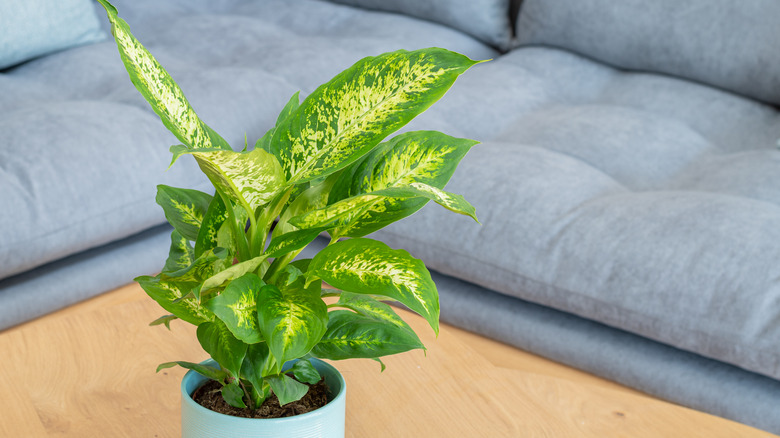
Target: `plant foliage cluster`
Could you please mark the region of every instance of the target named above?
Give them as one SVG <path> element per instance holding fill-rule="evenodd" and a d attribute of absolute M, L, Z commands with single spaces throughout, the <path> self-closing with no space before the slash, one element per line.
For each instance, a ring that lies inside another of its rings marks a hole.
<path fill-rule="evenodd" d="M 300 382 L 315 383 L 321 378 L 307 357 L 337 360 L 352 358 L 374 358 L 424 348 L 416 333 L 384 301 L 398 301 L 425 318 L 438 334 L 439 305 L 437 289 L 423 263 L 403 250 L 395 250 L 365 235 L 414 213 L 430 200 L 452 211 L 476 218 L 473 207 L 461 197 L 443 190 L 461 159 L 476 142 L 431 131 L 408 132 L 382 141 L 434 103 L 473 62 L 463 55 L 436 48 L 393 52 L 360 60 L 300 101 L 297 92 L 283 108 L 275 125 L 252 147 L 235 152 L 224 139 L 198 117 L 173 79 L 135 37 L 110 2 L 99 0 L 106 9 L 121 56 L 133 83 L 181 144 L 172 147 L 173 161 L 190 154 L 215 187 L 214 195 L 190 189 L 159 186 L 156 199 L 173 228 L 170 252 L 160 275 L 137 277 L 136 282 L 169 313 L 151 324 L 166 324 L 177 318 L 197 326 L 197 340 L 220 367 L 181 361 L 162 364 L 157 370 L 176 365 L 194 370 L 221 383 L 224 399 L 235 407 L 256 407 L 274 391 L 282 405 L 301 398 L 308 388 Z M 331 236 L 330 244 L 310 259 L 296 259 L 300 252 L 324 232 Z M 290 370 L 283 367 L 293 359 L 299 359 Z"/>

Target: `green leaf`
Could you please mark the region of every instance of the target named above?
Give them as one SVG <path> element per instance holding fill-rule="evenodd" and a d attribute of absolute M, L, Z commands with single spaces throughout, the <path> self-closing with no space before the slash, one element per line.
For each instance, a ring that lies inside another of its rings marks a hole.
<path fill-rule="evenodd" d="M 430 106 L 446 92 L 460 74 L 476 63 L 465 56 L 442 49 L 430 48 L 410 52 L 401 50 L 363 59 L 318 88 L 307 97 L 296 110 L 277 127 L 269 149 L 280 161 L 289 182 L 300 183 L 328 175 L 348 165 L 370 150 L 389 134 L 397 130 Z"/>
<path fill-rule="evenodd" d="M 206 252 L 196 259 L 187 267 L 172 272 L 164 271 L 161 275 L 161 279 L 179 282 L 192 282 L 199 283 L 208 278 L 223 270 L 228 266 L 231 266 L 231 260 L 228 259 L 227 251 L 221 248 L 216 248 Z"/>
<path fill-rule="evenodd" d="M 158 318 L 153 321 L 149 324 L 149 326 L 153 326 L 162 325 L 164 324 L 167 329 L 170 330 L 170 322 L 179 318 L 172 314 L 168 314 Z"/>
<path fill-rule="evenodd" d="M 251 273 L 257 270 L 267 258 L 266 254 L 251 259 L 238 263 L 218 272 L 204 281 L 201 290 L 204 291 L 220 286 L 226 282 L 236 279 L 243 276 L 248 273 Z"/>
<path fill-rule="evenodd" d="M 199 325 L 196 332 L 197 337 L 202 347 L 221 367 L 229 372 L 234 376 L 238 376 L 240 372 L 243 361 L 247 351 L 248 345 L 235 337 L 221 320 L 215 318 L 214 322 L 207 322 Z"/>
<path fill-rule="evenodd" d="M 374 192 L 373 194 L 382 196 L 403 198 L 404 197 L 423 197 L 431 200 L 453 212 L 460 214 L 469 216 L 479 223 L 475 213 L 474 207 L 464 199 L 461 195 L 453 194 L 432 186 L 422 183 L 413 183 L 406 187 L 393 187 Z"/>
<path fill-rule="evenodd" d="M 194 252 L 194 257 L 199 257 L 205 252 L 213 249 L 218 246 L 218 232 L 228 217 L 228 214 L 225 205 L 220 196 L 214 196 L 209 204 L 200 226 L 197 237 L 195 241 Z"/>
<path fill-rule="evenodd" d="M 228 384 L 222 386 L 221 392 L 224 399 L 228 404 L 234 407 L 242 409 L 247 407 L 243 400 L 244 392 L 240 386 L 239 382 L 234 380 Z"/>
<path fill-rule="evenodd" d="M 263 341 L 257 321 L 257 314 L 256 297 L 260 289 L 265 284 L 256 274 L 248 273 L 230 282 L 223 292 L 204 304 L 209 309 L 221 320 L 236 338 L 248 344 L 253 344 Z"/>
<path fill-rule="evenodd" d="M 164 185 L 157 185 L 157 191 L 156 202 L 164 209 L 165 216 L 168 221 L 182 236 L 191 241 L 196 241 L 204 216 L 205 216 L 212 199 L 211 195 L 196 190 L 177 188 Z"/>
<path fill-rule="evenodd" d="M 249 214 L 254 214 L 255 209 L 264 205 L 286 187 L 286 181 L 280 164 L 274 156 L 262 149 L 255 149 L 248 152 L 236 152 L 229 150 L 202 152 L 195 150 L 187 152 L 193 154 L 201 169 L 207 176 L 215 187 L 237 204 L 243 206 Z"/>
<path fill-rule="evenodd" d="M 296 92 L 289 100 L 278 116 L 275 126 L 267 131 L 263 137 L 256 142 L 255 148 L 260 148 L 270 152 L 270 146 L 272 139 L 277 127 L 293 113 L 300 105 L 300 100 L 299 96 L 300 92 Z"/>
<path fill-rule="evenodd" d="M 198 283 L 188 282 L 179 282 L 162 280 L 158 277 L 141 276 L 135 279 L 148 295 L 158 303 L 163 308 L 183 320 L 192 324 L 197 325 L 214 319 L 214 315 L 207 309 L 199 305 L 197 301 L 193 298 L 182 298 L 190 293 L 192 289 L 196 287 Z"/>
<path fill-rule="evenodd" d="M 321 340 L 311 352 L 317 357 L 334 360 L 339 360 L 355 358 L 366 358 L 373 359 L 383 356 L 405 352 L 414 349 L 424 349 L 423 345 L 411 329 L 403 328 L 391 323 L 371 318 L 346 310 L 330 311 L 327 331 Z"/>
<path fill-rule="evenodd" d="M 171 245 L 169 251 L 169 255 L 162 272 L 176 272 L 191 266 L 195 259 L 194 251 L 188 240 L 181 235 L 178 231 L 174 229 L 171 235 Z"/>
<path fill-rule="evenodd" d="M 158 365 L 157 372 L 177 365 L 189 370 L 193 370 L 204 376 L 204 377 L 224 383 L 224 382 L 228 375 L 224 370 L 210 366 L 184 361 L 172 361 L 174 362 L 169 362 Z"/>
<path fill-rule="evenodd" d="M 303 356 L 319 341 L 326 329 L 328 320 L 327 307 L 317 293 L 312 293 L 304 289 L 282 291 L 274 285 L 265 285 L 260 291 L 257 304 L 260 329 L 274 357 L 280 365 L 289 360 Z"/>
<path fill-rule="evenodd" d="M 299 250 L 305 247 L 310 243 L 321 233 L 326 229 L 324 228 L 317 228 L 313 229 L 300 230 L 294 231 L 274 237 L 266 250 L 265 255 L 270 258 L 275 258 L 280 257 L 290 252 Z"/>
<path fill-rule="evenodd" d="M 420 187 L 422 191 L 428 186 L 438 189 L 443 189 L 455 171 L 458 164 L 465 155 L 477 142 L 472 140 L 452 137 L 435 131 L 415 131 L 398 135 L 392 139 L 379 145 L 358 162 L 343 171 L 330 194 L 329 204 L 334 204 L 342 200 L 368 194 L 390 196 L 378 199 L 372 204 L 364 204 L 361 213 L 347 218 L 346 224 L 333 233 L 340 236 L 361 237 L 414 213 L 427 203 L 428 199 L 435 199 L 432 188 L 425 193 L 407 192 L 394 199 L 392 191 L 381 191 L 399 187 L 410 187 L 416 184 L 425 184 Z M 457 208 L 463 213 L 473 215 L 473 207 L 463 201 L 462 206 Z M 445 202 L 447 195 L 442 195 L 438 201 Z"/>
<path fill-rule="evenodd" d="M 267 375 L 271 374 L 271 370 L 275 364 L 269 350 L 267 343 L 262 342 L 249 345 L 241 370 L 241 376 L 247 380 L 260 392 L 264 385 L 264 380 Z"/>
<path fill-rule="evenodd" d="M 117 16 L 117 9 L 106 0 L 98 0 L 106 10 L 119 51 L 122 60 L 134 85 L 144 97 L 161 119 L 163 123 L 181 142 L 193 149 L 213 148 L 229 149 L 227 142 L 201 121 L 186 99 L 183 93 L 167 72 L 138 40 L 133 36 L 127 23 Z"/>
<path fill-rule="evenodd" d="M 330 192 L 340 173 L 336 173 L 327 178 L 321 183 L 313 185 L 302 192 L 290 203 L 281 215 L 273 234 L 285 234 L 299 229 L 289 223 L 290 219 L 316 209 L 322 208 L 326 206 Z"/>
<path fill-rule="evenodd" d="M 380 301 L 369 295 L 359 294 L 347 292 L 341 292 L 337 305 L 343 307 L 347 308 L 359 314 L 379 321 L 383 321 L 411 331 L 411 327 L 402 319 L 398 315 L 391 306 Z"/>
<path fill-rule="evenodd" d="M 425 318 L 438 335 L 439 304 L 438 293 L 429 273 L 422 261 L 414 258 L 406 251 L 392 249 L 384 243 L 364 238 L 355 238 L 335 243 L 320 251 L 311 261 L 307 274 L 309 278 L 317 277 L 334 287 L 345 291 L 363 294 L 387 296 L 402 303 Z"/>
<path fill-rule="evenodd" d="M 322 379 L 319 373 L 309 360 L 300 359 L 296 362 L 290 370 L 298 381 L 301 382 L 313 385 L 317 383 Z"/>
<path fill-rule="evenodd" d="M 309 388 L 308 386 L 293 379 L 287 375 L 281 374 L 283 375 L 275 375 L 267 377 L 269 383 L 274 393 L 276 394 L 280 404 L 282 406 L 301 399 L 308 392 Z"/>

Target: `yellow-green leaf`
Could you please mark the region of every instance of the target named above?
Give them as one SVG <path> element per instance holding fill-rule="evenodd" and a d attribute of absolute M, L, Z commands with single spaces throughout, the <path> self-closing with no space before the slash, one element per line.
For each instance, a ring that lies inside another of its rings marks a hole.
<path fill-rule="evenodd" d="M 127 23 L 117 15 L 117 9 L 106 0 L 98 0 L 106 10 L 121 57 L 132 82 L 162 120 L 163 124 L 181 141 L 190 148 L 196 149 L 205 148 L 230 149 L 227 142 L 201 121 L 188 102 L 182 91 L 166 71 L 144 46 L 133 36 Z"/>
<path fill-rule="evenodd" d="M 230 282 L 223 292 L 204 304 L 211 311 L 222 320 L 235 337 L 249 345 L 263 341 L 257 321 L 256 297 L 261 287 L 265 284 L 256 274 L 248 273 Z"/>
<path fill-rule="evenodd" d="M 158 277 L 143 276 L 134 279 L 150 297 L 156 301 L 161 307 L 179 318 L 192 324 L 197 325 L 214 319 L 214 314 L 207 309 L 199 305 L 195 298 L 182 298 L 190 294 L 191 290 L 197 286 L 197 283 L 187 282 L 179 282 L 162 280 Z"/>
<path fill-rule="evenodd" d="M 355 293 L 386 296 L 402 303 L 425 318 L 437 334 L 439 325 L 439 301 L 436 287 L 427 269 L 422 261 L 414 258 L 405 250 L 395 250 L 381 242 L 364 238 L 356 238 L 337 242 L 320 251 L 312 260 L 308 267 L 307 276 L 311 278 L 319 278 L 337 289 Z"/>
<path fill-rule="evenodd" d="M 301 357 L 310 351 L 326 331 L 328 318 L 326 305 L 317 293 L 310 293 L 305 290 L 288 290 L 282 291 L 274 285 L 267 285 L 260 289 L 257 304 L 260 329 L 276 361 L 279 366 L 289 360 Z"/>
<path fill-rule="evenodd" d="M 318 88 L 305 99 L 298 108 L 277 127 L 269 148 L 281 163 L 290 182 L 301 183 L 328 175 L 348 165 L 370 150 L 389 134 L 397 130 L 430 106 L 446 92 L 460 74 L 476 63 L 462 55 L 442 49 L 430 48 L 410 52 L 402 50 L 363 59 Z"/>

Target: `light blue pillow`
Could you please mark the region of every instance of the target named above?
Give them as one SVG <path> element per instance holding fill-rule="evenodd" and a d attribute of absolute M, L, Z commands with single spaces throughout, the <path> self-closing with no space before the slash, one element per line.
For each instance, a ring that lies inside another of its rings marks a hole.
<path fill-rule="evenodd" d="M 103 40 L 107 36 L 101 29 L 91 0 L 1 0 L 0 5 L 0 69 L 6 68 L 36 57 L 63 49 Z"/>
<path fill-rule="evenodd" d="M 512 32 L 510 20 L 510 0 L 330 0 L 334 2 L 371 9 L 399 13 L 443 24 L 466 33 L 501 50 L 508 50 L 512 39 Z"/>

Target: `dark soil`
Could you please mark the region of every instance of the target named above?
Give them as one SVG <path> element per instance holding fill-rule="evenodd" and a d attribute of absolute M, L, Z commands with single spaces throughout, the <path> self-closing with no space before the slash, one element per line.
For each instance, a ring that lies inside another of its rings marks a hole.
<path fill-rule="evenodd" d="M 331 399 L 328 387 L 323 380 L 313 385 L 307 384 L 310 388 L 307 394 L 300 400 L 280 406 L 277 396 L 273 394 L 257 409 L 253 410 L 248 408 L 241 409 L 228 405 L 222 396 L 220 382 L 209 380 L 193 392 L 192 398 L 195 402 L 206 408 L 216 412 L 237 417 L 254 418 L 280 418 L 303 414 L 325 406 Z"/>

